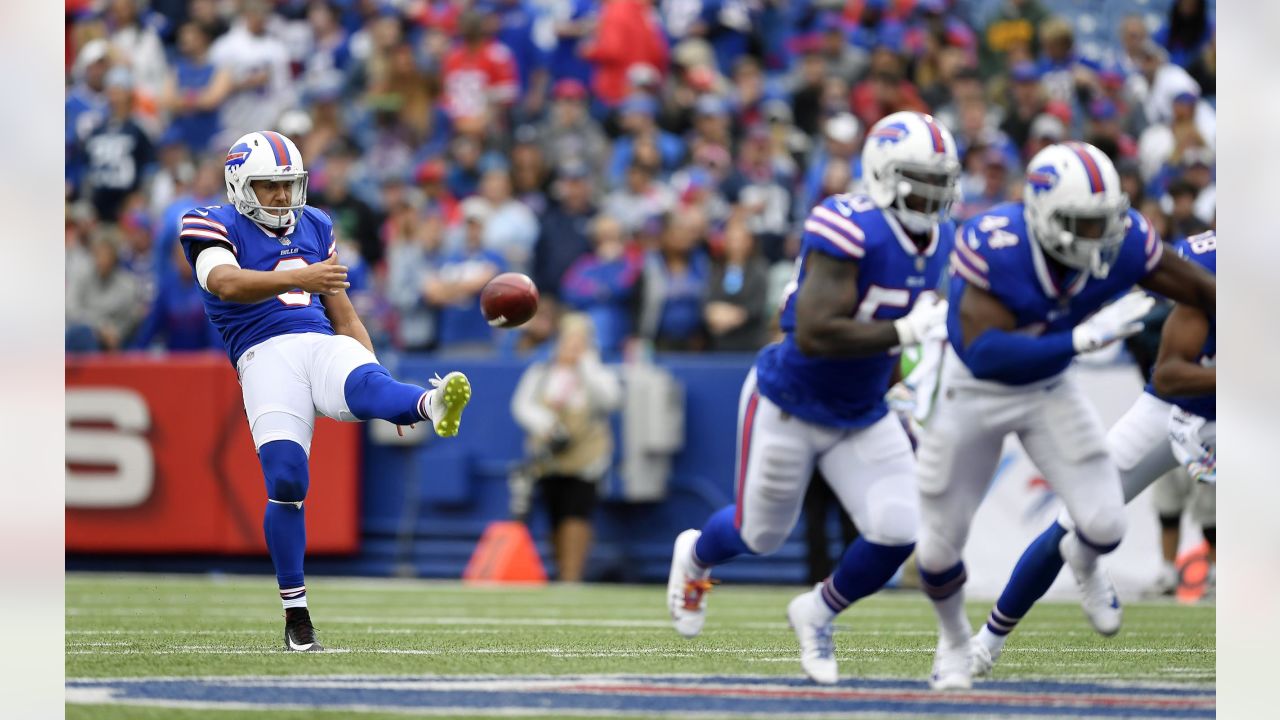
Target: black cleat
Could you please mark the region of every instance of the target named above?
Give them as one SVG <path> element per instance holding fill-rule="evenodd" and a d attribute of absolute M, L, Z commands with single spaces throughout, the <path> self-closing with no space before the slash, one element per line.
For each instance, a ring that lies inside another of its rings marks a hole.
<path fill-rule="evenodd" d="M 288 651 L 309 652 L 320 652 L 324 649 L 317 639 L 307 607 L 298 607 L 285 609 L 284 649 Z"/>

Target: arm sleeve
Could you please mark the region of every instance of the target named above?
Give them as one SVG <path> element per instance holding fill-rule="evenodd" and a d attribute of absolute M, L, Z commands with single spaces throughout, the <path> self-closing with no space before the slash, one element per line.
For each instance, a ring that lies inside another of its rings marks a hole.
<path fill-rule="evenodd" d="M 1055 365 L 1075 355 L 1071 331 L 1064 331 L 1039 337 L 1033 337 L 992 329 L 975 338 L 964 351 L 965 364 L 977 379 L 1014 382 L 1029 369 L 1042 365 Z"/>
<path fill-rule="evenodd" d="M 208 292 L 207 280 L 209 275 L 213 268 L 222 265 L 229 265 L 238 268 L 240 267 L 234 255 L 224 247 L 210 244 L 198 251 L 195 260 L 195 274 L 200 286 Z"/>

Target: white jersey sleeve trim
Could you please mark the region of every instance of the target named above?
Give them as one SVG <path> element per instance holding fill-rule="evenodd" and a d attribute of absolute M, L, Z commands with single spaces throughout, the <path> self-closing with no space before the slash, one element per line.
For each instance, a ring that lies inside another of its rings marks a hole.
<path fill-rule="evenodd" d="M 238 268 L 240 267 L 234 254 L 229 250 L 220 246 L 213 246 L 201 251 L 196 259 L 196 276 L 201 287 L 208 292 L 207 281 L 208 277 L 213 268 L 222 265 L 229 265 Z"/>

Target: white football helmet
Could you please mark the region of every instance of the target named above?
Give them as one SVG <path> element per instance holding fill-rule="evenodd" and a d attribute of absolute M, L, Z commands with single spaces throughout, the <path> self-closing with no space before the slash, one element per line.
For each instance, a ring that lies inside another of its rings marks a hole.
<path fill-rule="evenodd" d="M 1121 188 L 1120 180 L 1111 160 L 1095 146 L 1081 142 L 1067 142 L 1046 147 L 1034 156 L 1028 165 L 1023 199 L 1028 230 L 1045 252 L 1066 266 L 1087 272 L 1100 279 L 1108 274 L 1120 251 L 1125 234 L 1129 200 Z"/>
<path fill-rule="evenodd" d="M 954 138 L 951 133 L 931 116 L 911 111 L 901 111 L 889 115 L 877 122 L 867 134 L 862 152 L 863 176 L 869 196 L 879 207 L 890 210 L 904 227 L 914 232 L 927 232 L 947 217 L 957 194 L 956 182 L 961 170 Z"/>
<path fill-rule="evenodd" d="M 239 213 L 265 226 L 273 228 L 286 228 L 293 225 L 306 202 L 307 176 L 299 150 L 288 137 L 273 131 L 260 131 L 247 134 L 238 139 L 228 151 L 223 167 L 228 199 Z M 290 181 L 292 186 L 290 203 L 282 214 L 272 211 L 281 209 L 262 206 L 250 184 L 255 180 Z"/>

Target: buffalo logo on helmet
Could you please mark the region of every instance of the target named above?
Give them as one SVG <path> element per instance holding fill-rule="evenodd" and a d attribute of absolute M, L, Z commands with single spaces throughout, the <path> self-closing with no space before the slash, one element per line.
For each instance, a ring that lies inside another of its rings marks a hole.
<path fill-rule="evenodd" d="M 904 123 L 896 122 L 875 129 L 868 135 L 868 140 L 877 140 L 879 145 L 892 144 L 896 144 L 905 138 L 908 134 L 908 129 Z"/>
<path fill-rule="evenodd" d="M 1049 165 L 1039 167 L 1035 168 L 1026 175 L 1027 182 L 1035 193 L 1039 194 L 1050 190 L 1057 185 L 1060 177 L 1056 169 Z"/>
<path fill-rule="evenodd" d="M 240 143 L 229 150 L 225 160 L 225 166 L 229 169 L 235 169 L 243 165 L 250 153 L 250 147 L 245 143 Z"/>

